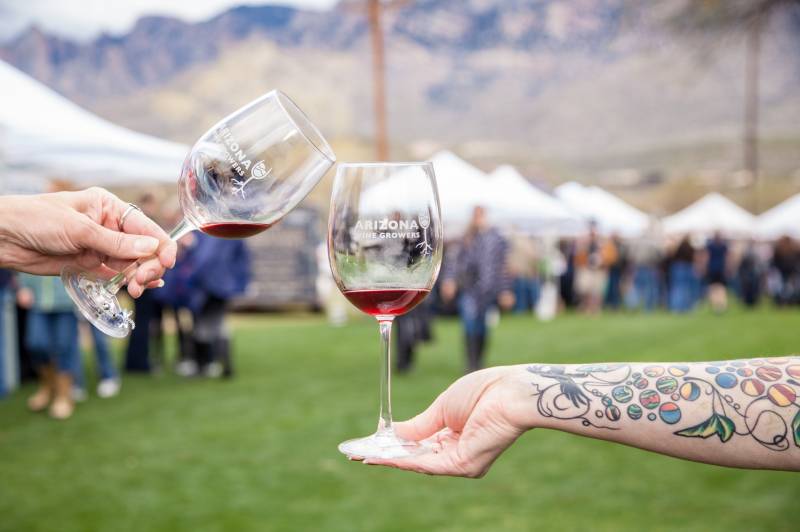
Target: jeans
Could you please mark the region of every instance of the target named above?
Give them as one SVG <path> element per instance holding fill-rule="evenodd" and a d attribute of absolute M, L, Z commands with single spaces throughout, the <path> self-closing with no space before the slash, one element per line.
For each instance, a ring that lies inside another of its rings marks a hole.
<path fill-rule="evenodd" d="M 32 309 L 28 311 L 26 336 L 25 340 L 27 348 L 31 353 L 35 366 L 45 365 L 52 362 L 56 365 L 57 371 L 74 373 L 76 367 L 79 361 L 78 328 L 78 322 L 74 312 L 43 312 Z"/>
<path fill-rule="evenodd" d="M 467 293 L 461 296 L 458 303 L 459 313 L 465 330 L 465 334 L 469 337 L 486 336 L 486 317 L 488 309 L 485 305 L 481 305 L 477 297 Z"/>
<path fill-rule="evenodd" d="M 654 266 L 641 265 L 636 268 L 633 279 L 635 298 L 635 307 L 643 308 L 648 311 L 653 311 L 658 302 L 659 294 L 659 286 L 658 271 Z"/>
<path fill-rule="evenodd" d="M 622 302 L 621 281 L 622 283 L 622 272 L 620 268 L 613 267 L 609 269 L 604 300 L 604 305 L 609 308 L 613 309 L 617 309 L 621 306 Z"/>
<path fill-rule="evenodd" d="M 693 268 L 691 264 L 686 262 L 675 262 L 670 267 L 669 307 L 671 311 L 681 313 L 690 311 L 693 308 L 697 298 L 699 289 L 699 283 L 695 276 Z"/>
<path fill-rule="evenodd" d="M 17 387 L 19 376 L 18 359 L 16 338 L 17 330 L 13 291 L 0 287 L 0 397 L 4 396 Z"/>
<path fill-rule="evenodd" d="M 535 308 L 539 298 L 540 292 L 540 283 L 538 279 L 532 278 L 519 277 L 513 280 L 513 289 L 515 297 L 515 303 L 513 311 L 517 313 L 527 312 Z"/>
<path fill-rule="evenodd" d="M 93 340 L 94 349 L 96 357 L 98 375 L 100 380 L 112 379 L 116 379 L 118 375 L 112 359 L 106 335 L 93 326 L 89 325 Z M 75 358 L 76 365 L 73 371 L 73 377 L 76 388 L 85 388 L 85 379 L 80 352 L 79 350 Z"/>

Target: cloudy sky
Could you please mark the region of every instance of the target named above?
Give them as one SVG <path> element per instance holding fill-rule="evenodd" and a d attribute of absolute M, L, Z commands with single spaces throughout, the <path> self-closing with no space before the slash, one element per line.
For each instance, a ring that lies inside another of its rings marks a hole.
<path fill-rule="evenodd" d="M 32 23 L 36 24 L 50 32 L 81 39 L 87 39 L 103 31 L 114 33 L 125 32 L 141 15 L 158 14 L 175 16 L 188 20 L 203 20 L 235 5 L 246 4 L 273 4 L 292 5 L 314 9 L 325 9 L 335 4 L 337 0 L 174 0 L 170 1 L 158 0 L 0 0 L 0 42 L 7 40 Z"/>

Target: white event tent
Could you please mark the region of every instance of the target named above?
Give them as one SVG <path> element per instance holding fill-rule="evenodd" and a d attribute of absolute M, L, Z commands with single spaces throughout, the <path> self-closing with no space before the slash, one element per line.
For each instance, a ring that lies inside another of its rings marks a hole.
<path fill-rule="evenodd" d="M 435 172 L 446 239 L 462 235 L 470 220 L 474 207 L 481 206 L 485 208 L 492 223 L 501 228 L 517 227 L 522 230 L 533 232 L 545 232 L 574 233 L 580 230 L 582 219 L 554 198 L 537 189 L 510 167 L 499 167 L 491 178 L 479 169 L 449 151 L 441 151 L 430 158 Z M 409 171 L 398 174 L 366 192 L 362 197 L 363 208 L 380 210 L 381 198 L 393 198 L 407 193 L 410 181 L 421 180 L 412 187 L 425 187 L 419 172 Z"/>
<path fill-rule="evenodd" d="M 625 237 L 639 237 L 648 229 L 650 222 L 648 215 L 632 206 L 616 196 L 597 186 L 585 186 L 575 182 L 567 182 L 557 187 L 554 193 L 565 205 L 578 214 L 587 222 L 594 221 L 597 225 L 600 232 L 606 234 L 616 233 Z"/>
<path fill-rule="evenodd" d="M 663 219 L 663 229 L 666 234 L 676 235 L 689 234 L 707 237 L 718 231 L 730 238 L 746 238 L 753 235 L 756 227 L 756 218 L 750 213 L 727 198 L 717 193 L 709 193 L 684 209 Z"/>
<path fill-rule="evenodd" d="M 514 225 L 522 230 L 541 233 L 574 234 L 581 230 L 584 224 L 580 216 L 571 210 L 556 198 L 540 190 L 523 177 L 513 166 L 504 165 L 495 169 L 489 176 L 490 184 L 496 197 L 496 212 L 493 219 L 498 223 Z"/>
<path fill-rule="evenodd" d="M 479 205 L 485 207 L 491 216 L 495 209 L 495 196 L 484 173 L 478 169 L 449 151 L 442 151 L 429 158 L 433 165 L 436 178 L 444 229 L 446 238 L 453 238 L 462 234 L 469 222 L 474 207 Z M 380 205 L 387 198 L 393 198 L 407 194 L 409 189 L 426 186 L 423 175 L 413 169 L 399 173 L 365 192 L 361 199 L 362 209 L 381 209 Z"/>
<path fill-rule="evenodd" d="M 1 186 L 15 175 L 22 180 L 38 177 L 67 179 L 79 184 L 117 185 L 149 181 L 173 182 L 177 180 L 183 160 L 188 152 L 187 146 L 132 131 L 95 116 L 42 84 L 0 60 L 0 86 L 4 95 L 0 105 L 0 163 L 2 167 Z"/>
<path fill-rule="evenodd" d="M 775 239 L 785 236 L 790 236 L 796 238 L 800 238 L 800 194 L 796 194 L 772 208 L 758 216 L 756 223 L 756 230 L 759 237 L 766 239 Z"/>

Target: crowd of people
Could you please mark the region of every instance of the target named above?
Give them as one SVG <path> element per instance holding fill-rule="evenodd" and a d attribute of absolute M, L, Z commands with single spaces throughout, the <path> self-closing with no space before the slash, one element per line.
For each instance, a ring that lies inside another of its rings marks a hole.
<path fill-rule="evenodd" d="M 749 241 L 728 241 L 720 232 L 700 240 L 687 236 L 677 239 L 648 236 L 626 241 L 615 235 L 603 238 L 592 228 L 586 237 L 560 241 L 559 248 L 563 265 L 558 278 L 560 298 L 564 307 L 595 313 L 602 310 L 639 309 L 650 311 L 660 307 L 676 313 L 690 312 L 705 300 L 715 312 L 724 312 L 728 305 L 728 294 L 735 294 L 745 307 L 755 307 L 765 296 L 780 306 L 800 303 L 800 250 L 792 239 L 784 237 L 773 243 Z"/>
<path fill-rule="evenodd" d="M 182 376 L 230 377 L 233 373 L 230 338 L 225 319 L 228 302 L 245 291 L 250 277 L 248 249 L 243 241 L 217 239 L 201 233 L 190 233 L 178 242 L 178 253 L 174 268 L 164 272 L 164 287 L 144 290 L 134 302 L 135 327 L 129 336 L 122 365 L 126 372 L 159 373 L 165 365 L 165 325 L 176 332 L 177 343 L 175 369 Z M 31 411 L 48 411 L 52 418 L 65 419 L 71 417 L 76 404 L 89 397 L 80 343 L 80 328 L 85 328 L 92 341 L 97 377 L 96 394 L 103 399 L 115 396 L 121 391 L 120 371 L 112 357 L 108 337 L 85 321 L 76 310 L 59 277 L 34 275 L 0 269 L 0 360 L 16 359 L 15 369 L 23 378 L 37 378 L 39 383 L 37 390 L 27 401 Z M 168 224 L 174 220 L 162 215 L 156 196 L 145 194 L 138 201 L 139 208 L 151 219 Z"/>

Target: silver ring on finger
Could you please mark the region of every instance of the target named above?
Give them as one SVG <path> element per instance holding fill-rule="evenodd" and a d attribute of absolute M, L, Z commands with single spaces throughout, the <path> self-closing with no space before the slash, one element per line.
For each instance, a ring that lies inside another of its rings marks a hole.
<path fill-rule="evenodd" d="M 118 226 L 120 232 L 124 231 L 124 224 L 126 219 L 128 215 L 134 211 L 142 212 L 141 208 L 136 205 L 132 203 L 129 203 L 128 206 L 120 218 Z"/>

